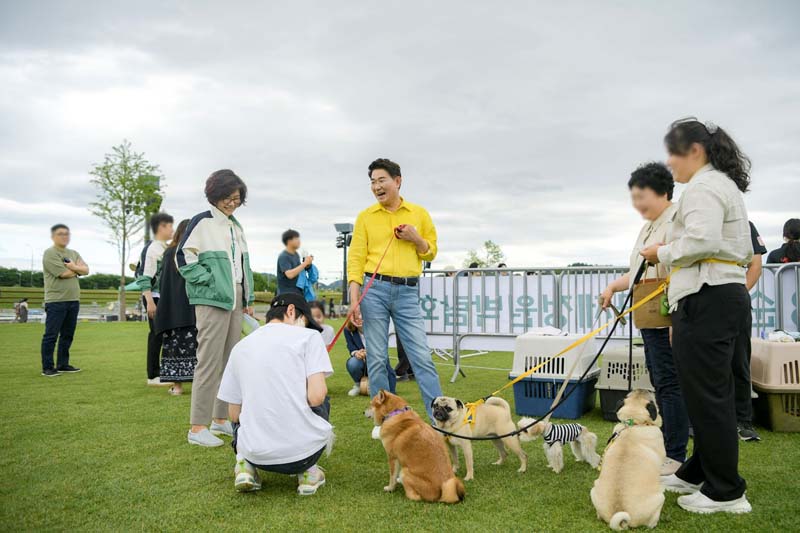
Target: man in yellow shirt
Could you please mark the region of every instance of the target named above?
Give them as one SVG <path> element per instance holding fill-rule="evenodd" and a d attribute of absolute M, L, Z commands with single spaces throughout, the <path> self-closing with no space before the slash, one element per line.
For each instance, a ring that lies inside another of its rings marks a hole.
<path fill-rule="evenodd" d="M 390 390 L 387 372 L 389 320 L 393 321 L 398 336 L 408 356 L 429 416 L 431 401 L 441 394 L 439 378 L 431 358 L 419 304 L 419 279 L 424 261 L 433 261 L 437 251 L 437 238 L 435 228 L 428 212 L 420 206 L 405 201 L 400 195 L 402 177 L 399 165 L 387 159 L 377 159 L 368 166 L 371 189 L 378 202 L 360 213 L 356 220 L 348 261 L 348 276 L 351 311 L 356 322 L 363 318 L 363 328 L 366 340 L 367 364 L 371 397 L 383 389 Z M 377 276 L 359 308 L 358 302 L 363 284 L 377 271 Z M 386 254 L 379 268 L 378 263 L 385 250 Z"/>

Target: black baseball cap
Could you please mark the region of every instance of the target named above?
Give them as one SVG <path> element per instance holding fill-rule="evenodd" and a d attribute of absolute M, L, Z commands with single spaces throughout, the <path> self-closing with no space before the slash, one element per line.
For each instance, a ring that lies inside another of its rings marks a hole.
<path fill-rule="evenodd" d="M 271 307 L 287 307 L 290 305 L 294 305 L 297 311 L 307 319 L 307 327 L 322 332 L 323 330 L 321 326 L 314 321 L 308 303 L 302 295 L 293 293 L 287 293 L 276 296 L 271 303 Z"/>

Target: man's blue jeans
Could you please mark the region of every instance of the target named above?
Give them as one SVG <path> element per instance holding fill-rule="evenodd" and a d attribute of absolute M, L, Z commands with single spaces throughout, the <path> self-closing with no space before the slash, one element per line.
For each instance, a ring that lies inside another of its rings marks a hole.
<path fill-rule="evenodd" d="M 368 374 L 367 373 L 366 362 L 359 359 L 353 356 L 351 356 L 346 363 L 347 370 L 355 384 L 359 384 L 362 377 Z M 387 373 L 389 386 L 387 390 L 393 393 L 396 391 L 396 376 L 393 369 L 387 360 Z"/>
<path fill-rule="evenodd" d="M 646 363 L 655 392 L 656 400 L 663 422 L 662 429 L 667 457 L 683 463 L 686 459 L 689 421 L 687 411 L 679 383 L 676 367 L 670 342 L 668 327 L 658 329 L 644 329 L 640 330 L 644 343 Z"/>
<path fill-rule="evenodd" d="M 441 395 L 439 377 L 431 358 L 419 304 L 419 291 L 417 287 L 394 284 L 376 279 L 361 303 L 367 354 L 367 364 L 369 376 L 370 396 L 374 397 L 381 389 L 390 390 L 388 371 L 392 368 L 388 364 L 388 339 L 390 318 L 394 323 L 396 332 L 409 358 L 426 410 L 431 418 L 431 404 L 433 399 Z M 365 284 L 369 281 L 366 277 Z"/>
<path fill-rule="evenodd" d="M 42 370 L 53 369 L 53 356 L 57 340 L 58 341 L 57 368 L 62 368 L 68 366 L 70 357 L 69 351 L 72 344 L 80 306 L 79 301 L 66 301 L 64 302 L 51 302 L 45 304 L 46 319 L 45 324 L 45 330 L 41 345 Z"/>

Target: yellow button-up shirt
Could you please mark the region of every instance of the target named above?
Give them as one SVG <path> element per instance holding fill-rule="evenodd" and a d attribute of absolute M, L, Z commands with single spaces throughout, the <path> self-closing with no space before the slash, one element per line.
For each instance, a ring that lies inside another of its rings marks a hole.
<path fill-rule="evenodd" d="M 383 252 L 391 244 L 378 272 L 384 275 L 400 277 L 416 277 L 422 273 L 422 261 L 432 261 L 437 253 L 437 236 L 435 227 L 428 212 L 423 207 L 407 202 L 403 198 L 397 211 L 390 212 L 377 203 L 361 212 L 356 219 L 353 236 L 349 251 L 348 264 L 348 281 L 362 284 L 365 272 L 374 273 Z M 422 238 L 429 244 L 427 253 L 419 254 L 414 243 L 394 238 L 394 228 L 402 224 L 413 225 Z"/>

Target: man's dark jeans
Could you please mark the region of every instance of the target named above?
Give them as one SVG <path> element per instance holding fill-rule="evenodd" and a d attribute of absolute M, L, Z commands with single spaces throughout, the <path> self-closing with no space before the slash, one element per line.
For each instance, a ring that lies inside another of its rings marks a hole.
<path fill-rule="evenodd" d="M 656 400 L 663 422 L 662 428 L 666 453 L 667 457 L 680 462 L 685 462 L 687 452 L 689 419 L 681 390 L 669 336 L 669 328 L 643 329 L 640 332 L 644 341 L 646 363 L 655 392 Z"/>
<path fill-rule="evenodd" d="M 42 370 L 53 369 L 53 357 L 56 344 L 58 340 L 57 368 L 62 368 L 69 365 L 69 351 L 74 337 L 80 305 L 78 301 L 45 303 L 46 320 L 45 325 L 45 332 L 42 339 L 41 348 Z"/>
<path fill-rule="evenodd" d="M 277 473 L 290 475 L 303 473 L 316 464 L 324 452 L 327 447 L 323 447 L 312 455 L 304 459 L 290 463 L 275 465 L 259 465 L 250 463 L 255 467 L 261 470 Z M 313 412 L 325 420 L 329 422 L 330 414 L 330 402 L 329 397 L 326 397 L 323 403 L 318 406 L 311 407 Z M 236 454 L 236 445 L 239 423 L 233 424 L 234 430 L 234 436 L 231 444 Z"/>

